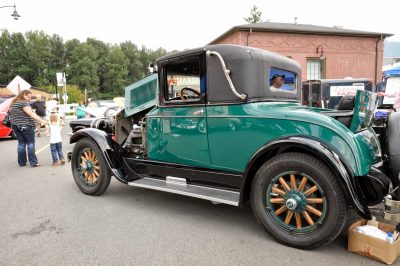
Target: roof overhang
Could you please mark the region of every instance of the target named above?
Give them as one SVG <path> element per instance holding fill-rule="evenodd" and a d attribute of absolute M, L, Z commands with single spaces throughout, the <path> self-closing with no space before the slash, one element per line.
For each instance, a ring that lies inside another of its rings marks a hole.
<path fill-rule="evenodd" d="M 301 26 L 297 29 L 293 29 L 293 27 L 289 28 L 274 28 L 260 27 L 255 24 L 245 25 L 235 26 L 230 29 L 209 43 L 209 45 L 218 43 L 219 41 L 235 32 L 241 32 L 239 31 L 248 32 L 266 32 L 283 33 L 298 34 L 319 35 L 342 36 L 364 37 L 377 38 L 383 39 L 394 35 L 389 33 L 384 33 L 368 32 L 360 31 L 344 30 L 340 28 L 318 27 L 315 28 L 324 28 L 329 29 L 329 31 L 325 30 L 321 30 L 315 29 L 316 30 L 303 29 Z"/>

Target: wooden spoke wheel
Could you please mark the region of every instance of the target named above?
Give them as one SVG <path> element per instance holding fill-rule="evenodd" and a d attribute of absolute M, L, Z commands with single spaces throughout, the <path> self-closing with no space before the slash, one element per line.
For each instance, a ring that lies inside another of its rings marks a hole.
<path fill-rule="evenodd" d="M 327 209 L 327 201 L 325 197 L 325 193 L 314 179 L 306 175 L 293 172 L 286 172 L 288 173 L 283 173 L 273 178 L 267 190 L 266 197 L 266 208 L 270 214 L 283 229 L 288 231 L 300 233 L 306 231 L 311 230 L 319 225 L 325 217 Z"/>
<path fill-rule="evenodd" d="M 252 183 L 250 198 L 254 214 L 257 220 L 264 228 L 270 234 L 278 241 L 286 245 L 304 249 L 312 249 L 329 243 L 335 239 L 343 229 L 346 221 L 347 204 L 337 177 L 325 163 L 317 158 L 307 154 L 299 153 L 284 153 L 276 156 L 265 162 L 257 172 Z"/>
<path fill-rule="evenodd" d="M 79 155 L 79 166 L 78 170 L 80 171 L 80 176 L 83 182 L 84 182 L 89 185 L 93 185 L 97 183 L 100 173 L 100 163 L 94 151 L 88 148 L 83 150 L 82 150 Z"/>
<path fill-rule="evenodd" d="M 72 171 L 74 178 L 74 180 L 80 190 L 84 193 L 90 195 L 101 195 L 108 188 L 111 178 L 111 172 L 106 162 L 103 157 L 103 153 L 95 142 L 89 138 L 81 138 L 75 145 L 72 152 L 71 163 Z"/>

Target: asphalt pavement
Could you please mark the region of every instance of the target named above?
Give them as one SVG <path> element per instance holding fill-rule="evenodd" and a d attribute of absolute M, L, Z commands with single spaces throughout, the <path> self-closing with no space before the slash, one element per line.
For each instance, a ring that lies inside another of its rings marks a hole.
<path fill-rule="evenodd" d="M 347 251 L 347 236 L 341 236 L 328 246 L 312 251 L 299 250 L 278 244 L 257 224 L 249 206 L 241 208 L 221 204 L 215 205 L 207 201 L 161 192 L 126 186 L 113 178 L 109 188 L 104 194 L 98 197 L 87 196 L 80 192 L 73 180 L 69 162 L 65 166 L 53 167 L 47 137 L 43 136 L 36 139 L 36 148 L 41 167 L 18 167 L 16 150 L 17 140 L 0 140 L 0 265 L 290 265 L 381 265 L 381 264 Z M 69 142 L 69 126 L 63 128 L 63 150 L 65 156 L 73 147 Z"/>

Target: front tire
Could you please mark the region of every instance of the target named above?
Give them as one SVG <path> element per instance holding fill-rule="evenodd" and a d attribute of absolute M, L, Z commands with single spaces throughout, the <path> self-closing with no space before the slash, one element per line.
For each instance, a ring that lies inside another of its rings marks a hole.
<path fill-rule="evenodd" d="M 347 207 L 343 193 L 337 179 L 330 169 L 320 160 L 310 155 L 299 153 L 287 153 L 278 155 L 268 161 L 258 170 L 252 184 L 251 195 L 251 203 L 254 214 L 257 220 L 264 228 L 270 234 L 279 242 L 292 247 L 304 249 L 313 249 L 329 243 L 335 239 L 341 232 L 345 224 Z"/>
<path fill-rule="evenodd" d="M 110 183 L 111 177 L 111 173 L 109 168 L 103 157 L 101 150 L 94 141 L 88 138 L 81 138 L 75 145 L 72 152 L 71 163 L 72 171 L 75 183 L 82 192 L 87 195 L 98 196 L 105 192 Z"/>

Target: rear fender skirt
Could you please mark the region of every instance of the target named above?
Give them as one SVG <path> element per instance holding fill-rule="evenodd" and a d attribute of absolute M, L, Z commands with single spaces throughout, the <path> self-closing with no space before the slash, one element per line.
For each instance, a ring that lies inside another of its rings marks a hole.
<path fill-rule="evenodd" d="M 241 201 L 246 201 L 245 195 L 249 195 L 246 191 L 250 191 L 251 184 L 254 176 L 259 167 L 268 159 L 278 154 L 283 150 L 301 150 L 313 155 L 318 158 L 322 159 L 332 170 L 335 175 L 338 176 L 341 186 L 344 191 L 348 201 L 363 218 L 370 219 L 371 217 L 371 213 L 368 208 L 367 204 L 360 199 L 359 187 L 354 178 L 349 172 L 344 165 L 337 154 L 336 154 L 325 145 L 316 140 L 300 137 L 289 137 L 284 139 L 280 139 L 269 143 L 257 151 L 248 164 L 244 174 L 244 183 L 242 184 Z"/>
<path fill-rule="evenodd" d="M 111 137 L 107 135 L 104 131 L 92 128 L 87 128 L 78 131 L 72 135 L 70 139 L 70 143 L 72 144 L 83 138 L 89 138 L 93 140 L 98 146 L 102 152 L 103 157 L 107 163 L 108 166 L 114 176 L 121 182 L 127 184 L 126 176 L 123 170 L 122 163 L 122 154 L 123 150 L 117 143 L 113 141 Z"/>
<path fill-rule="evenodd" d="M 376 205 L 384 201 L 385 196 L 389 194 L 390 182 L 391 184 L 389 177 L 388 177 L 378 169 L 372 167 L 370 171 L 366 176 L 360 177 L 359 183 L 365 199 L 369 206 Z"/>

